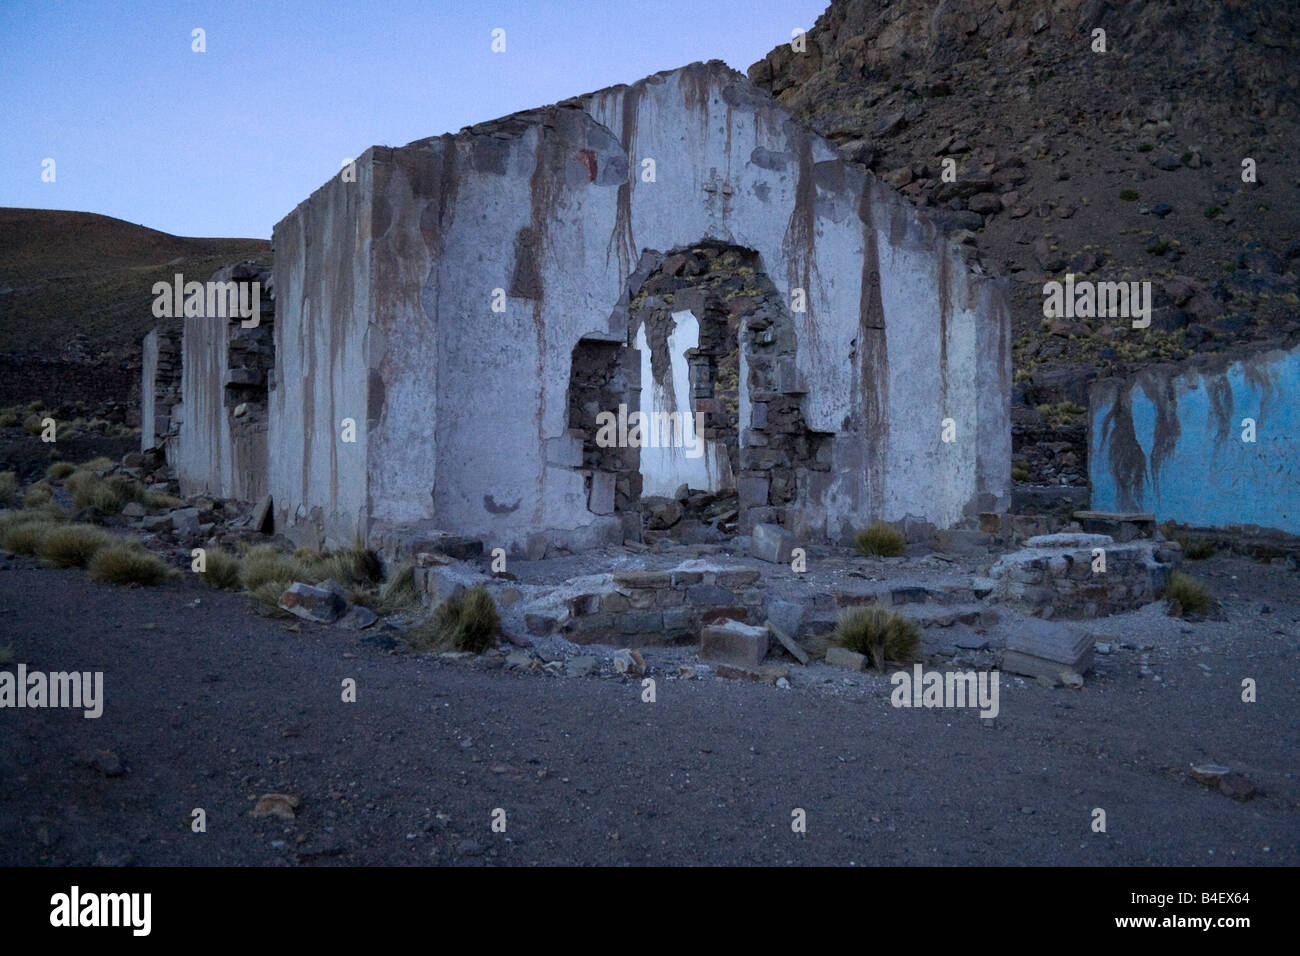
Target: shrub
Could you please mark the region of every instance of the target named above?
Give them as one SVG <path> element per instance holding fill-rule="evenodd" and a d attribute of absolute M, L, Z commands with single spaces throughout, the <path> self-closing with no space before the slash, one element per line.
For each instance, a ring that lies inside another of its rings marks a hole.
<path fill-rule="evenodd" d="M 34 413 L 25 417 L 22 424 L 23 429 L 27 434 L 34 435 L 40 434 L 43 429 L 43 422 L 44 416 Z"/>
<path fill-rule="evenodd" d="M 50 465 L 46 471 L 46 477 L 53 480 L 63 480 L 76 471 L 76 467 L 70 463 L 65 461 L 59 461 Z"/>
<path fill-rule="evenodd" d="M 36 555 L 45 536 L 54 526 L 53 522 L 46 516 L 38 512 L 13 511 L 5 513 L 0 521 L 0 546 L 14 555 Z"/>
<path fill-rule="evenodd" d="M 42 538 L 38 554 L 55 567 L 85 567 L 97 552 L 113 544 L 112 536 L 96 526 L 85 524 L 72 524 L 52 527 Z"/>
<path fill-rule="evenodd" d="M 384 613 L 392 613 L 412 608 L 420 603 L 420 594 L 415 577 L 413 563 L 408 561 L 398 566 L 380 591 L 378 606 Z"/>
<path fill-rule="evenodd" d="M 1138 145 L 1137 151 L 1142 153 L 1149 152 L 1153 150 L 1153 143 L 1145 142 Z"/>
<path fill-rule="evenodd" d="M 110 545 L 100 550 L 90 559 L 88 567 L 90 576 L 94 580 L 121 585 L 153 586 L 161 583 L 174 573 L 162 560 L 135 542 Z"/>
<path fill-rule="evenodd" d="M 453 596 L 444 601 L 426 621 L 407 632 L 406 638 L 417 650 L 448 649 L 480 653 L 490 647 L 499 626 L 499 615 L 491 595 L 481 586 L 475 586 L 460 596 Z"/>
<path fill-rule="evenodd" d="M 373 584 L 382 580 L 383 572 L 382 562 L 376 552 L 359 545 L 351 547 L 312 555 L 303 555 L 303 559 L 310 572 L 313 584 L 329 579 L 351 588 Z M 295 558 L 300 554 L 295 551 Z"/>
<path fill-rule="evenodd" d="M 205 571 L 201 573 L 205 583 L 216 589 L 238 590 L 241 586 L 241 575 L 242 567 L 240 559 L 220 549 L 207 549 L 205 557 Z"/>
<path fill-rule="evenodd" d="M 79 508 L 91 508 L 103 514 L 109 515 L 120 513 L 127 502 L 119 486 L 113 484 L 92 473 L 79 472 L 70 477 L 65 483 L 73 492 L 74 503 Z M 84 479 L 78 481 L 79 475 L 86 475 Z"/>
<path fill-rule="evenodd" d="M 112 460 L 106 457 L 100 456 L 84 462 L 77 469 L 97 473 L 101 475 L 106 474 L 114 468 L 115 464 Z"/>
<path fill-rule="evenodd" d="M 184 503 L 180 498 L 165 493 L 146 491 L 143 495 L 140 503 L 151 510 L 168 510 L 181 507 Z"/>
<path fill-rule="evenodd" d="M 1119 197 L 1121 200 L 1129 202 L 1135 201 L 1139 198 L 1139 194 L 1137 191 L 1130 189 L 1126 189 L 1120 192 Z"/>
<path fill-rule="evenodd" d="M 11 410 L 7 409 L 0 412 L 0 427 L 11 427 L 21 424 L 21 419 L 17 413 Z"/>
<path fill-rule="evenodd" d="M 1087 412 L 1085 408 L 1069 401 L 1065 401 L 1057 404 L 1045 404 L 1037 406 L 1037 411 L 1054 427 L 1060 428 L 1069 427 L 1077 423 Z"/>
<path fill-rule="evenodd" d="M 1221 208 L 1217 206 L 1210 206 L 1204 210 L 1203 215 L 1208 219 L 1213 219 L 1220 215 L 1222 212 Z"/>
<path fill-rule="evenodd" d="M 860 553 L 866 556 L 898 557 L 903 554 L 906 541 L 902 533 L 886 523 L 876 522 L 856 534 L 855 543 Z"/>
<path fill-rule="evenodd" d="M 49 485 L 43 482 L 38 482 L 28 487 L 24 493 L 23 500 L 25 507 L 31 509 L 40 508 L 51 503 L 53 497 L 52 490 Z"/>
<path fill-rule="evenodd" d="M 306 581 L 310 576 L 307 568 L 294 556 L 279 551 L 270 545 L 260 545 L 248 550 L 242 561 L 241 579 L 245 588 L 251 592 L 259 592 L 266 584 L 273 583 L 279 586 L 280 593 L 295 581 Z M 279 592 L 274 596 L 278 603 Z"/>
<path fill-rule="evenodd" d="M 1170 574 L 1162 597 L 1171 603 L 1176 601 L 1181 606 L 1183 613 L 1209 613 L 1214 607 L 1215 601 L 1207 587 L 1189 576 L 1176 571 Z"/>
<path fill-rule="evenodd" d="M 0 473 L 0 506 L 8 506 L 13 500 L 16 494 L 18 486 L 17 474 L 14 471 Z"/>
<path fill-rule="evenodd" d="M 1217 547 L 1213 541 L 1206 539 L 1179 538 L 1178 540 L 1185 557 L 1191 560 L 1202 560 L 1212 557 L 1217 551 Z"/>
<path fill-rule="evenodd" d="M 1013 462 L 1011 466 L 1011 478 L 1015 481 L 1021 482 L 1028 481 L 1030 475 L 1027 465 L 1021 462 Z"/>
<path fill-rule="evenodd" d="M 838 645 L 868 657 L 879 670 L 884 671 L 886 661 L 903 663 L 915 660 L 920 649 L 920 631 L 915 623 L 895 613 L 879 607 L 865 607 L 844 612 L 840 617 L 833 636 Z"/>
<path fill-rule="evenodd" d="M 14 664 L 15 657 L 11 646 L 0 648 L 0 667 L 4 667 Z"/>

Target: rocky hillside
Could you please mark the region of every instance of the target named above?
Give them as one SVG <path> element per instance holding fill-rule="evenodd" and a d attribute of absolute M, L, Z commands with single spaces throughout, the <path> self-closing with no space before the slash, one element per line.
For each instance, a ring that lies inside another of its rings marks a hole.
<path fill-rule="evenodd" d="M 251 258 L 270 263 L 270 243 L 264 240 L 178 237 L 106 216 L 79 212 L 0 207 L 0 406 L 40 400 L 53 409 L 78 400 L 103 407 L 98 414 L 112 415 L 113 406 L 125 406 L 139 382 L 139 341 L 154 325 L 152 284 L 161 280 L 170 282 L 175 272 L 205 282 L 222 264 Z"/>
<path fill-rule="evenodd" d="M 868 166 L 973 246 L 984 269 L 1012 278 L 1017 477 L 1053 484 L 1084 481 L 1082 410 L 1088 384 L 1098 376 L 1300 330 L 1300 164 L 1300 78 L 1300 5 L 1259 0 L 1139 0 L 1126 4 L 1092 0 L 835 0 L 807 35 L 804 53 L 783 44 L 749 69 L 750 76 L 856 161 Z M 1151 280 L 1153 321 L 1146 331 L 1102 319 L 1044 319 L 1043 283 L 1070 273 L 1093 280 Z M 1243 182 L 1243 159 L 1254 160 L 1256 182 Z M 954 159 L 955 182 L 944 182 L 944 159 Z"/>

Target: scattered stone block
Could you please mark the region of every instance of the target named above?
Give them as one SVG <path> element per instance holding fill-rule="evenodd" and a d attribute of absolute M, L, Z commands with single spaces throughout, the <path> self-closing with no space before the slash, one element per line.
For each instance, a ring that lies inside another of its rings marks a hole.
<path fill-rule="evenodd" d="M 715 670 L 719 677 L 764 683 L 777 684 L 780 680 L 789 680 L 789 669 L 783 665 L 769 664 L 751 667 L 725 663 L 718 663 Z"/>
<path fill-rule="evenodd" d="M 301 618 L 322 623 L 334 623 L 346 610 L 346 603 L 342 597 L 332 589 L 314 586 L 301 582 L 294 582 L 281 596 L 278 603 L 279 607 Z"/>
<path fill-rule="evenodd" d="M 1006 640 L 1002 663 L 1002 671 L 1059 682 L 1066 671 L 1079 675 L 1085 674 L 1091 664 L 1093 652 L 1093 639 L 1081 629 L 1042 619 L 1029 618 L 1011 626 Z"/>
<path fill-rule="evenodd" d="M 826 650 L 825 662 L 829 665 L 853 671 L 863 671 L 866 667 L 867 658 L 863 655 L 838 646 L 831 646 Z"/>
<path fill-rule="evenodd" d="M 597 659 L 592 656 L 586 655 L 573 658 L 566 663 L 565 670 L 568 677 L 585 677 L 591 674 L 597 668 Z"/>
<path fill-rule="evenodd" d="M 735 620 L 706 626 L 701 631 L 701 644 L 700 655 L 703 659 L 749 667 L 757 667 L 766 655 L 769 644 L 769 630 L 765 627 L 754 627 Z"/>
<path fill-rule="evenodd" d="M 769 618 L 766 625 L 784 649 L 797 659 L 801 664 L 805 665 L 809 664 L 810 657 L 786 631 L 777 625 Z"/>
<path fill-rule="evenodd" d="M 755 525 L 752 531 L 749 552 L 750 556 L 773 563 L 790 564 L 793 548 L 797 546 L 797 540 L 793 534 L 777 525 L 764 523 Z"/>

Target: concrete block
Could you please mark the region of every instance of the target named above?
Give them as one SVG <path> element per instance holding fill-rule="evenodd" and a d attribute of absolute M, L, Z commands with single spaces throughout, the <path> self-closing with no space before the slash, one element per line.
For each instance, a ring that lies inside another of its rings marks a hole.
<path fill-rule="evenodd" d="M 701 643 L 700 656 L 705 660 L 725 662 L 747 667 L 757 667 L 766 655 L 769 644 L 769 633 L 766 627 L 755 627 L 735 621 L 706 626 L 701 631 Z"/>

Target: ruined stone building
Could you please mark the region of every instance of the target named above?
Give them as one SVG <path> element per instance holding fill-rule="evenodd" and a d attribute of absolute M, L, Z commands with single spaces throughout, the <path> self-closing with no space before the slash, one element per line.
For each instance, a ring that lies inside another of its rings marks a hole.
<path fill-rule="evenodd" d="M 912 517 L 948 528 L 979 512 L 1005 510 L 1010 496 L 1010 332 L 1005 284 L 972 271 L 957 248 L 905 201 L 724 64 L 696 64 L 398 148 L 372 147 L 280 221 L 274 229 L 274 316 L 255 337 L 231 322 L 186 319 L 178 405 L 149 415 L 173 418 L 168 450 L 184 486 L 252 501 L 270 495 L 275 528 L 304 543 L 339 543 L 401 529 L 442 530 L 533 555 L 555 546 L 582 548 L 639 534 L 641 501 L 686 486 L 736 495 L 736 526 L 776 521 L 808 540 L 837 540 L 872 520 Z M 619 447 L 600 440 L 600 425 L 620 409 L 678 414 L 685 433 L 670 447 Z M 145 405 L 159 406 L 167 361 L 146 359 Z M 151 423 L 144 444 L 162 437 Z"/>

